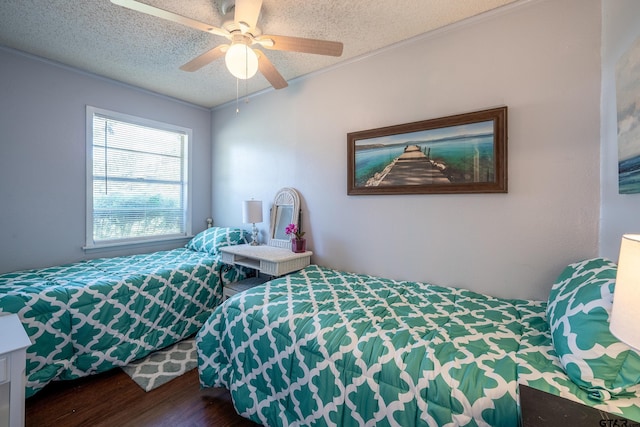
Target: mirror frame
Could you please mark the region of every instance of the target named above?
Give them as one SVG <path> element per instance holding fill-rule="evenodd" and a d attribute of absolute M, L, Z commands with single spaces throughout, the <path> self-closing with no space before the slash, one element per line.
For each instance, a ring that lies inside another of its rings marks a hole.
<path fill-rule="evenodd" d="M 279 237 L 284 234 L 284 229 L 291 223 L 296 224 L 299 228 L 300 206 L 300 198 L 298 192 L 292 188 L 286 187 L 279 190 L 276 194 L 273 205 L 270 210 L 270 229 L 268 245 L 278 247 L 290 247 L 291 243 L 290 238 L 283 239 Z M 290 221 L 280 215 L 280 209 L 290 207 L 292 208 Z"/>

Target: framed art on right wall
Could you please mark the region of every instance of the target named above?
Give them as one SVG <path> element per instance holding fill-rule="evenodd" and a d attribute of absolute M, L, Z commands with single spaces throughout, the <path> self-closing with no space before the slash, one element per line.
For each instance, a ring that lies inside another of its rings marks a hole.
<path fill-rule="evenodd" d="M 348 195 L 385 194 L 434 194 L 457 193 L 507 193 L 507 106 L 491 109 L 369 130 L 347 133 L 348 174 L 347 191 Z"/>
<path fill-rule="evenodd" d="M 616 66 L 616 92 L 618 131 L 618 182 L 619 194 L 635 194 L 640 193 L 640 102 L 640 77 L 638 73 L 640 61 L 640 37 L 633 44 L 620 58 Z"/>

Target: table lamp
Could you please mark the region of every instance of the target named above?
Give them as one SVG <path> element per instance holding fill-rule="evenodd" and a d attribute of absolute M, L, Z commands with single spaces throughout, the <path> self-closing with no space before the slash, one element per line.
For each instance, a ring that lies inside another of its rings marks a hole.
<path fill-rule="evenodd" d="M 250 200 L 244 201 L 243 206 L 243 223 L 252 223 L 252 241 L 250 244 L 254 246 L 259 245 L 258 238 L 258 232 L 257 228 L 255 224 L 263 221 L 262 212 L 262 201 L 254 200 Z"/>
<path fill-rule="evenodd" d="M 640 235 L 627 234 L 622 237 L 614 294 L 613 304 L 610 322 L 610 331 L 617 339 L 640 351 L 640 304 Z"/>

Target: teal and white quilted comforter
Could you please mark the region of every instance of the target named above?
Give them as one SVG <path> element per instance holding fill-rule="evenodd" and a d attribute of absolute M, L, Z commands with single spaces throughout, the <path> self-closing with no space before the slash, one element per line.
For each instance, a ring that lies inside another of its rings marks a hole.
<path fill-rule="evenodd" d="M 22 271 L 0 275 L 0 315 L 11 313 L 18 314 L 32 342 L 27 351 L 27 396 L 32 395 L 54 379 L 72 379 L 125 365 L 131 361 L 143 357 L 152 351 L 169 345 L 197 332 L 222 299 L 221 274 L 225 284 L 246 277 L 243 269 L 225 268 L 218 255 L 182 248 L 149 254 L 99 259 L 43 269 Z"/>
<path fill-rule="evenodd" d="M 242 415 L 264 425 L 329 425 L 448 426 L 469 425 L 518 426 L 518 384 L 524 384 L 640 421 L 640 394 L 595 403 L 566 376 L 555 354 L 546 317 L 547 302 L 499 299 L 464 290 L 413 282 L 402 282 L 337 271 L 313 265 L 295 274 L 272 281 L 233 297 L 217 308 L 197 335 L 200 380 L 203 387 L 224 387 L 230 390 L 236 410 Z"/>

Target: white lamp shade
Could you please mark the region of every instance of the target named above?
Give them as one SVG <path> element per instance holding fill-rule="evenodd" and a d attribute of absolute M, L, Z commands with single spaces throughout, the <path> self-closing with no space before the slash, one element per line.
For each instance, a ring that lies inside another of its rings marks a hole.
<path fill-rule="evenodd" d="M 225 55 L 225 62 L 227 67 L 231 74 L 240 79 L 247 79 L 253 77 L 256 73 L 258 69 L 258 59 L 256 53 L 248 46 L 242 43 L 235 43 L 230 46 Z"/>
<path fill-rule="evenodd" d="M 248 200 L 243 202 L 243 223 L 260 223 L 263 221 L 262 214 L 262 201 L 254 200 Z"/>
<path fill-rule="evenodd" d="M 633 348 L 640 350 L 640 235 L 633 235 L 629 234 L 623 236 L 621 246 L 616 279 L 612 312 L 610 322 L 610 329 L 613 335 Z"/>

